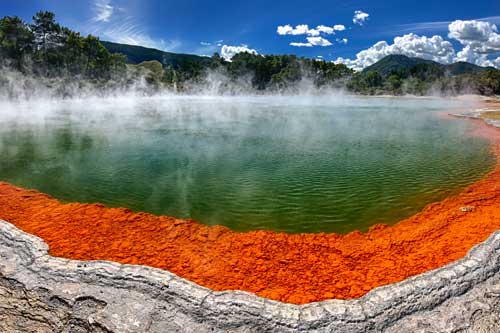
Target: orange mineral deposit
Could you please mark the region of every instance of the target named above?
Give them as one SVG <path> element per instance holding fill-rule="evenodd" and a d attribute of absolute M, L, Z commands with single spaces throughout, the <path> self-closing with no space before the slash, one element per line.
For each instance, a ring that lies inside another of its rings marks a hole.
<path fill-rule="evenodd" d="M 376 287 L 400 281 L 406 278 L 441 266 L 463 257 L 470 248 L 483 241 L 493 232 L 500 228 L 500 130 L 482 124 L 480 133 L 489 137 L 498 162 L 496 168 L 481 180 L 463 190 L 460 194 L 427 206 L 422 212 L 393 226 L 375 225 L 367 233 L 353 232 L 346 235 L 330 234 L 287 234 L 268 231 L 234 232 L 222 226 L 209 227 L 193 221 L 133 212 L 127 209 L 109 208 L 96 204 L 63 203 L 37 191 L 22 189 L 6 183 L 0 183 L 0 219 L 8 221 L 23 230 L 43 239 L 50 246 L 50 255 L 81 260 L 110 260 L 127 264 L 140 264 L 164 269 L 214 290 L 242 290 L 275 300 L 298 304 L 329 299 L 347 299 L 361 296 Z"/>

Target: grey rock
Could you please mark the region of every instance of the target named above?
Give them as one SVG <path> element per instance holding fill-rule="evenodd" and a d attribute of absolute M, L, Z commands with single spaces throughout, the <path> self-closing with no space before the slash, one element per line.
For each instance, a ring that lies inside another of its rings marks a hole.
<path fill-rule="evenodd" d="M 476 246 L 462 259 L 443 267 L 394 284 L 376 288 L 361 298 L 347 301 L 332 300 L 297 306 L 264 299 L 249 293 L 238 291 L 215 292 L 179 277 L 167 271 L 141 266 L 125 265 L 104 261 L 78 261 L 48 256 L 48 247 L 41 239 L 21 231 L 11 224 L 0 220 L 0 332 L 402 332 L 500 332 L 500 230 L 493 234 L 484 242 Z"/>

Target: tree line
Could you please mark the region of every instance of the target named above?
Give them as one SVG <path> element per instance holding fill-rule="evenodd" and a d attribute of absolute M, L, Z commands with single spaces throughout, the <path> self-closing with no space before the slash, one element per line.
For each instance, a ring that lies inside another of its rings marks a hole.
<path fill-rule="evenodd" d="M 78 33 L 60 25 L 56 22 L 54 13 L 43 11 L 34 14 L 32 23 L 28 24 L 18 17 L 7 16 L 0 19 L 0 61 L 2 66 L 14 69 L 27 74 L 49 78 L 54 77 L 79 77 L 87 79 L 101 79 L 107 80 L 122 78 L 126 71 L 126 57 L 120 54 L 110 54 L 95 36 L 90 35 L 83 37 Z"/>
<path fill-rule="evenodd" d="M 419 64 L 405 70 L 391 71 L 388 75 L 383 75 L 376 71 L 368 71 L 354 74 L 347 83 L 347 89 L 352 92 L 359 94 L 370 95 L 381 95 L 385 94 L 394 95 L 403 95 L 407 94 L 423 96 L 426 95 L 456 95 L 463 94 L 500 95 L 500 70 L 490 69 L 473 73 L 464 73 L 452 75 L 442 70 L 436 70 L 435 66 L 428 64 Z"/>
<path fill-rule="evenodd" d="M 382 94 L 401 95 L 406 94 L 425 95 L 430 93 L 439 94 L 477 93 L 487 95 L 500 94 L 500 71 L 492 69 L 450 75 L 439 64 L 426 62 L 387 72 L 372 70 L 356 72 L 341 64 L 314 59 L 301 58 L 294 55 L 260 55 L 243 52 L 237 54 L 228 62 L 217 53 L 201 61 L 194 59 L 201 57 L 179 55 L 184 61 L 172 62 L 152 60 L 143 62 L 137 65 L 127 64 L 127 54 L 110 53 L 97 37 L 90 35 L 86 36 L 62 26 L 56 22 L 54 12 L 40 11 L 34 15 L 31 23 L 26 23 L 18 17 L 7 16 L 0 19 L 0 65 L 4 68 L 12 69 L 27 75 L 44 78 L 65 78 L 73 81 L 110 82 L 122 84 L 130 84 L 140 79 L 145 82 L 147 92 L 154 92 L 163 89 L 168 89 L 180 92 L 191 92 L 204 86 L 217 73 L 220 82 L 219 93 L 230 91 L 243 83 L 243 88 L 258 92 L 298 91 L 306 85 L 315 89 L 330 88 L 347 90 L 353 93 L 375 95 Z M 393 60 L 386 60 L 390 66 Z M 152 50 L 143 48 L 145 53 Z"/>

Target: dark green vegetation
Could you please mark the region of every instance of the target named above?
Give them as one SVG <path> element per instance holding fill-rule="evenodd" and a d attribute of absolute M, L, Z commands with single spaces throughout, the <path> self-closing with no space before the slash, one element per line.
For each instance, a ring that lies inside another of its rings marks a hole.
<path fill-rule="evenodd" d="M 494 70 L 494 67 L 482 67 L 472 64 L 464 62 L 459 62 L 447 65 L 438 63 L 433 61 L 419 58 L 412 58 L 402 55 L 389 55 L 381 60 L 363 70 L 364 73 L 375 71 L 381 75 L 386 77 L 394 73 L 405 73 L 408 75 L 414 74 L 424 69 L 428 72 L 438 73 L 441 75 L 450 75 L 473 74 L 482 73 L 489 70 Z"/>
<path fill-rule="evenodd" d="M 205 66 L 209 65 L 213 62 L 210 58 L 189 54 L 181 54 L 162 51 L 155 49 L 138 46 L 122 44 L 105 41 L 100 41 L 111 53 L 118 53 L 126 55 L 127 62 L 133 64 L 139 64 L 143 62 L 156 60 L 161 63 L 166 67 L 170 66 L 174 68 L 180 68 L 189 64 L 198 64 L 201 66 Z"/>
<path fill-rule="evenodd" d="M 116 79 L 122 77 L 125 73 L 125 57 L 119 54 L 112 54 L 101 44 L 97 38 L 91 35 L 84 37 L 77 33 L 56 23 L 54 14 L 50 12 L 37 12 L 31 24 L 27 24 L 17 17 L 5 17 L 0 20 L 0 56 L 1 65 L 12 68 L 27 74 L 34 74 L 35 76 L 52 77 L 78 76 L 90 79 Z"/>
<path fill-rule="evenodd" d="M 412 58 L 402 55 L 389 55 L 376 63 L 366 68 L 360 73 L 356 73 L 348 84 L 350 90 L 365 94 L 408 94 L 423 95 L 431 93 L 436 94 L 447 94 L 476 93 L 484 95 L 500 94 L 500 71 L 492 67 L 482 67 L 464 62 L 459 62 L 447 65 L 428 60 L 417 58 Z"/>
<path fill-rule="evenodd" d="M 256 55 L 248 53 L 241 53 L 234 56 L 230 62 L 225 60 L 217 53 L 210 57 L 171 53 L 138 46 L 133 46 L 107 42 L 101 42 L 112 52 L 119 52 L 125 55 L 129 64 L 136 64 L 140 67 L 146 67 L 149 71 L 146 75 L 147 82 L 157 88 L 164 87 L 174 89 L 178 91 L 186 91 L 215 86 L 217 93 L 233 93 L 244 91 L 285 91 L 298 90 L 300 81 L 310 83 L 317 88 L 326 86 L 340 88 L 344 87 L 346 81 L 354 72 L 343 65 L 303 58 L 299 58 L 293 55 Z"/>
<path fill-rule="evenodd" d="M 28 77 L 34 77 L 59 94 L 70 95 L 83 87 L 89 87 L 101 92 L 107 90 L 101 88 L 131 88 L 149 94 L 165 89 L 180 92 L 205 92 L 223 94 L 252 93 L 292 93 L 310 90 L 341 89 L 355 93 L 375 95 L 382 94 L 404 95 L 477 93 L 485 95 L 500 94 L 500 71 L 493 68 L 485 68 L 464 62 L 444 65 L 431 61 L 399 55 L 388 56 L 358 74 L 344 65 L 287 55 L 260 55 L 241 53 L 234 56 L 231 61 L 226 61 L 217 53 L 210 57 L 165 52 L 149 48 L 100 41 L 91 35 L 85 37 L 58 24 L 52 12 L 38 12 L 33 18 L 33 22 L 29 25 L 17 17 L 5 17 L 0 20 L 0 64 L 5 70 L 14 71 Z M 0 88 L 13 96 L 12 81 L 4 74 L 0 80 Z M 20 89 L 26 90 L 27 83 Z"/>

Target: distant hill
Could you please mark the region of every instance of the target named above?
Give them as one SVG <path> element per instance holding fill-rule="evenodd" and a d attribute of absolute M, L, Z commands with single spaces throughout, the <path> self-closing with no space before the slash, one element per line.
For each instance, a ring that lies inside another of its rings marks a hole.
<path fill-rule="evenodd" d="M 445 67 L 451 75 L 470 74 L 475 74 L 483 72 L 487 70 L 493 70 L 496 68 L 490 67 L 485 67 L 477 66 L 477 65 L 465 62 L 458 62 L 448 65 L 444 65 Z"/>
<path fill-rule="evenodd" d="M 410 57 L 403 55 L 388 55 L 374 64 L 365 68 L 362 73 L 366 73 L 372 71 L 376 71 L 384 77 L 389 75 L 394 72 L 400 72 L 409 71 L 413 68 L 424 65 L 436 71 L 441 71 L 445 74 L 451 75 L 470 74 L 475 74 L 483 72 L 487 70 L 494 69 L 493 67 L 482 67 L 466 62 L 459 62 L 447 65 L 441 64 L 434 61 Z"/>
<path fill-rule="evenodd" d="M 160 62 L 166 67 L 170 66 L 176 69 L 183 67 L 186 65 L 198 64 L 203 66 L 207 66 L 212 63 L 212 59 L 208 57 L 204 57 L 191 54 L 184 54 L 167 52 L 156 49 L 124 44 L 114 43 L 113 42 L 101 41 L 102 44 L 112 53 L 121 53 L 127 57 L 127 62 L 131 64 L 137 64 L 146 61 L 156 60 Z"/>

